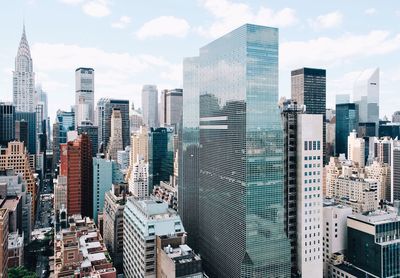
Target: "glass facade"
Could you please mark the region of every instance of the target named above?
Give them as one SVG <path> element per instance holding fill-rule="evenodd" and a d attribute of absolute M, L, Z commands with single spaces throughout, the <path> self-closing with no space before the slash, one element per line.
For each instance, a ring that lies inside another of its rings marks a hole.
<path fill-rule="evenodd" d="M 356 105 L 353 103 L 347 103 L 343 104 L 336 104 L 336 130 L 335 134 L 336 146 L 336 155 L 343 153 L 347 155 L 347 150 L 348 136 L 352 130 L 357 130 L 358 126 L 358 117 L 356 109 Z"/>
<path fill-rule="evenodd" d="M 14 138 L 15 140 L 15 107 L 13 104 L 9 103 L 0 103 L 0 145 L 5 146 L 7 146 L 8 142 L 13 140 Z"/>
<path fill-rule="evenodd" d="M 23 120 L 27 122 L 28 124 L 28 135 L 29 137 L 27 149 L 30 154 L 36 154 L 36 149 L 37 145 L 36 144 L 37 140 L 36 131 L 36 112 L 16 112 L 16 118 L 14 118 L 18 121 L 22 121 Z"/>
<path fill-rule="evenodd" d="M 173 175 L 173 162 L 174 154 L 173 137 L 173 133 L 172 129 L 164 128 L 158 128 L 154 129 L 152 128 L 149 134 L 149 151 L 148 149 L 149 157 L 149 177 L 148 194 L 150 195 L 153 191 L 154 186 L 159 185 L 161 181 L 169 181 L 171 176 Z"/>
<path fill-rule="evenodd" d="M 190 78 L 184 82 L 184 97 L 188 94 L 196 99 L 196 91 L 199 96 L 199 114 L 194 110 L 189 115 L 184 107 L 183 118 L 183 146 L 188 152 L 189 126 L 192 130 L 192 146 L 198 146 L 198 198 L 193 205 L 198 202 L 199 224 L 198 245 L 200 254 L 204 260 L 205 270 L 213 277 L 290 277 L 290 244 L 284 232 L 283 185 L 283 132 L 278 105 L 278 29 L 246 24 L 200 49 L 200 57 L 185 61 L 184 78 Z M 185 174 L 188 166 L 196 163 L 185 164 L 185 149 L 183 155 L 183 187 L 187 187 Z M 191 90 L 186 91 L 185 84 L 191 86 Z M 194 159 L 196 152 L 192 150 Z"/>

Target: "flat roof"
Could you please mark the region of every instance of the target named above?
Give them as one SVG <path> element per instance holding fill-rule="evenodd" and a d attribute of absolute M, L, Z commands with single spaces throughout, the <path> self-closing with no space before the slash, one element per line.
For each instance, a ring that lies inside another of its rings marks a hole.
<path fill-rule="evenodd" d="M 376 210 L 376 211 L 364 213 L 360 214 L 362 213 L 354 214 L 347 217 L 349 218 L 360 221 L 366 223 L 376 225 L 388 223 L 392 222 L 396 222 L 400 221 L 400 216 L 396 214 L 398 213 L 385 211 L 380 210 Z"/>

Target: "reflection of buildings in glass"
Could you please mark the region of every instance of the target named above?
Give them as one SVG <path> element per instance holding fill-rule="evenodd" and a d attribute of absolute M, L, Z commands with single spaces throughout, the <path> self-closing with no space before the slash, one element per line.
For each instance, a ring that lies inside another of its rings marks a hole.
<path fill-rule="evenodd" d="M 369 136 L 375 136 L 378 134 L 379 120 L 379 68 L 375 69 L 368 69 L 362 72 L 356 81 L 354 87 L 353 96 L 353 100 L 356 105 L 358 111 L 359 123 L 368 123 L 367 127 L 374 123 L 374 135 L 366 135 Z M 361 129 L 358 133 L 362 134 Z"/>
<path fill-rule="evenodd" d="M 288 277 L 290 272 L 290 247 L 283 228 L 283 135 L 278 106 L 278 29 L 252 25 L 245 25 L 200 49 L 200 57 L 185 59 L 184 66 L 184 104 L 191 98 L 201 106 L 199 113 L 188 111 L 184 105 L 183 114 L 183 165 L 180 191 L 179 206 L 184 211 L 189 205 L 189 200 L 195 200 L 190 205 L 198 209 L 198 223 L 183 216 L 184 225 L 191 237 L 190 231 L 195 229 L 192 225 L 198 224 L 198 237 L 197 246 L 203 259 L 206 270 L 212 275 L 220 277 Z M 200 178 L 190 184 L 188 173 Z M 199 170 L 190 172 L 187 167 L 199 166 Z M 197 138 L 197 125 L 200 130 Z"/>

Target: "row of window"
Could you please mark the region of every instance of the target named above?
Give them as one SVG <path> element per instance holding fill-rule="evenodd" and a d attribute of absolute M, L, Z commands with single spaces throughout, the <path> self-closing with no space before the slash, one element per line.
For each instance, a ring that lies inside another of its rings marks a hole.
<path fill-rule="evenodd" d="M 320 141 L 304 141 L 304 150 L 319 150 L 321 149 L 321 145 Z"/>
<path fill-rule="evenodd" d="M 304 160 L 320 160 L 320 156 L 306 156 L 305 155 Z"/>

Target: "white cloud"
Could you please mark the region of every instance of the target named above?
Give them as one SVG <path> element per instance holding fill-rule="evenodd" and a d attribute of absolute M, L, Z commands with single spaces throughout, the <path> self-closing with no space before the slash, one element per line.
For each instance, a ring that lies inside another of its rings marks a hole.
<path fill-rule="evenodd" d="M 59 0 L 60 2 L 71 5 L 76 5 L 81 3 L 85 0 Z"/>
<path fill-rule="evenodd" d="M 103 17 L 109 15 L 111 12 L 109 5 L 110 4 L 108 0 L 91 0 L 83 5 L 82 8 L 84 12 L 85 13 L 90 16 L 97 17 Z"/>
<path fill-rule="evenodd" d="M 343 16 L 341 12 L 337 11 L 332 12 L 327 14 L 321 15 L 314 19 L 309 19 L 308 22 L 311 27 L 316 30 L 333 28 L 336 27 L 340 26 L 343 20 Z"/>
<path fill-rule="evenodd" d="M 383 55 L 394 51 L 400 49 L 400 34 L 393 35 L 386 31 L 381 31 L 372 31 L 367 34 L 363 35 L 346 34 L 337 38 L 321 37 L 307 41 L 299 41 L 285 42 L 281 43 L 280 52 L 281 50 L 280 58 L 281 68 L 290 70 L 299 67 L 307 66 L 316 67 L 325 67 L 343 64 L 361 58 L 376 55 Z"/>
<path fill-rule="evenodd" d="M 161 82 L 164 84 L 172 84 L 171 87 L 159 87 L 159 89 L 179 87 L 182 83 L 181 65 L 177 65 L 166 60 L 165 58 L 146 54 L 133 55 L 126 52 L 109 52 L 93 47 L 83 47 L 73 44 L 66 44 L 34 43 L 31 48 L 32 52 L 32 57 L 35 62 L 35 71 L 37 74 L 37 81 L 42 83 L 44 88 L 49 92 L 49 101 L 58 104 L 49 112 L 52 118 L 58 108 L 65 109 L 69 109 L 69 106 L 74 103 L 74 95 L 70 93 L 74 91 L 74 73 L 75 69 L 81 66 L 86 67 L 93 67 L 95 70 L 95 94 L 96 100 L 102 97 L 110 97 L 128 99 L 135 102 L 136 106 L 140 106 L 140 96 L 141 86 L 146 83 L 155 84 Z M 71 73 L 65 76 L 65 72 Z"/>
<path fill-rule="evenodd" d="M 189 24 L 185 19 L 177 18 L 173 16 L 163 16 L 156 18 L 144 23 L 136 33 L 137 37 L 142 40 L 153 37 L 169 36 L 180 37 L 185 37 L 188 32 L 190 28 Z"/>
<path fill-rule="evenodd" d="M 130 22 L 131 24 L 131 18 L 128 16 L 121 16 L 118 20 L 118 21 L 112 23 L 111 26 L 114 28 L 124 29 Z"/>
<path fill-rule="evenodd" d="M 376 9 L 374 8 L 369 8 L 367 9 L 363 12 L 367 15 L 372 15 L 376 13 Z"/>
<path fill-rule="evenodd" d="M 251 7 L 244 3 L 235 3 L 228 0 L 201 0 L 200 5 L 214 16 L 215 20 L 210 26 L 200 26 L 196 28 L 200 34 L 209 37 L 218 37 L 236 28 L 245 23 L 251 23 L 276 27 L 286 27 L 292 25 L 298 21 L 294 9 L 286 8 L 277 11 L 261 6 L 257 11 L 253 11 Z"/>

